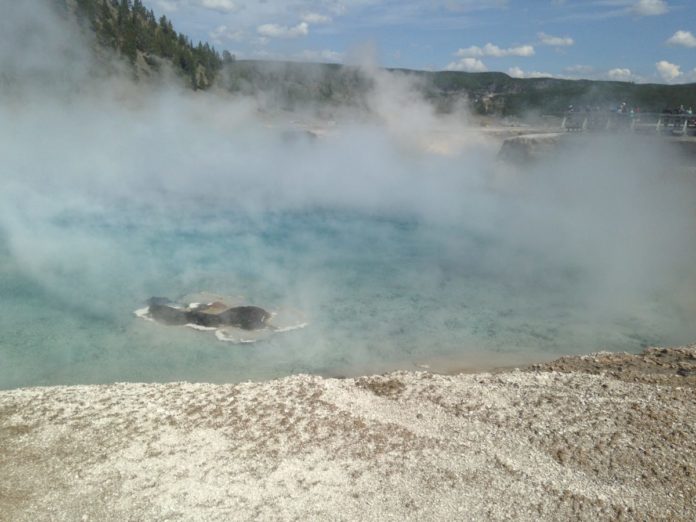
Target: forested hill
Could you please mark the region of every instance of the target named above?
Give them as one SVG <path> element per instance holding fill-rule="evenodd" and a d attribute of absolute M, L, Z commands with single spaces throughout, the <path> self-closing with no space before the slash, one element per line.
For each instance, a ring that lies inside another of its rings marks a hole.
<path fill-rule="evenodd" d="M 204 89 L 211 85 L 222 66 L 224 57 L 230 61 L 231 57 L 227 52 L 223 58 L 209 43 L 198 42 L 195 46 L 186 35 L 177 32 L 166 16 L 156 17 L 152 10 L 147 9 L 140 0 L 54 0 L 62 10 L 69 14 L 74 14 L 83 27 L 93 30 L 100 45 L 118 52 L 132 64 L 139 73 L 146 73 L 157 71 L 162 65 L 164 60 L 171 64 L 190 86 L 195 89 Z"/>
<path fill-rule="evenodd" d="M 565 111 L 570 104 L 578 108 L 599 106 L 605 109 L 623 102 L 630 107 L 638 107 L 645 112 L 659 112 L 666 108 L 675 108 L 681 105 L 696 107 L 696 84 L 667 85 L 661 84 L 639 84 L 627 82 L 559 79 L 555 78 L 513 78 L 501 72 L 469 73 L 449 71 L 433 72 L 409 72 L 404 73 L 422 77 L 428 94 L 435 99 L 445 99 L 463 91 L 467 93 L 477 112 L 510 115 L 521 115 L 528 111 L 543 113 L 556 113 Z"/>
<path fill-rule="evenodd" d="M 585 80 L 570 80 L 551 78 L 513 78 L 501 72 L 474 73 L 447 71 L 436 72 L 404 70 L 391 71 L 411 80 L 411 85 L 422 93 L 440 112 L 448 112 L 459 106 L 464 99 L 476 113 L 482 114 L 519 116 L 531 112 L 546 114 L 564 112 L 570 104 L 577 107 L 598 106 L 605 108 L 625 102 L 631 107 L 638 107 L 645 112 L 657 112 L 682 105 L 696 109 L 696 84 L 669 85 Z M 239 60 L 226 65 L 220 72 L 218 78 L 220 84 L 233 91 L 251 95 L 260 92 L 271 92 L 274 99 L 288 109 L 312 103 L 361 106 L 365 105 L 365 97 L 374 84 L 370 75 L 359 69 L 333 64 L 319 64 Z"/>
<path fill-rule="evenodd" d="M 226 51 L 221 54 L 207 43 L 193 44 L 187 36 L 177 32 L 165 16 L 158 17 L 138 0 L 50 0 L 69 13 L 74 14 L 85 29 L 93 30 L 100 46 L 117 51 L 131 63 L 138 77 L 154 73 L 168 62 L 193 89 L 205 89 L 214 84 L 233 92 L 254 96 L 262 94 L 279 108 L 288 109 L 317 104 L 365 107 L 367 94 L 374 84 L 372 78 L 361 69 L 333 64 L 315 64 L 243 60 L 237 61 Z M 696 108 L 696 84 L 682 85 L 639 84 L 620 82 L 542 78 L 513 78 L 503 73 L 472 73 L 448 71 L 435 72 L 400 70 L 395 72 L 413 80 L 413 84 L 439 111 L 448 112 L 465 100 L 479 114 L 520 115 L 530 112 L 543 113 L 559 113 L 571 105 L 605 107 L 623 102 L 646 111 L 659 111 L 680 106 Z"/>

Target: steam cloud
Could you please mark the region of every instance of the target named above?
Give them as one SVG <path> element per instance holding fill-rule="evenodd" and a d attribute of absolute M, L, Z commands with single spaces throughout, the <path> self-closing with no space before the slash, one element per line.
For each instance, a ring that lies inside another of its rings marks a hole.
<path fill-rule="evenodd" d="M 448 295 L 440 312 L 450 325 L 472 310 L 447 308 L 467 286 L 450 287 L 451 281 L 480 280 L 500 280 L 511 308 L 532 309 L 538 294 L 524 294 L 531 288 L 568 300 L 587 312 L 581 330 L 607 318 L 672 316 L 666 340 L 689 340 L 696 332 L 693 326 L 696 255 L 694 182 L 674 152 L 655 140 L 636 143 L 630 138 L 593 140 L 530 169 L 500 164 L 495 157 L 500 143 L 469 126 L 465 111 L 439 117 L 405 77 L 371 68 L 375 87 L 369 99 L 370 116 L 338 114 L 334 124 L 316 120 L 311 112 L 287 117 L 259 113 L 256 99 L 229 96 L 225 92 L 193 93 L 171 84 L 132 83 L 116 60 L 95 59 L 85 36 L 38 0 L 12 3 L 0 24 L 3 44 L 0 48 L 0 159 L 2 182 L 0 197 L 0 301 L 15 312 L 0 319 L 2 332 L 17 331 L 17 316 L 29 313 L 17 305 L 23 281 L 55 306 L 111 322 L 128 335 L 131 327 L 119 320 L 147 296 L 206 289 L 241 293 L 299 307 L 317 315 L 365 314 L 373 330 L 338 332 L 320 321 L 287 356 L 289 360 L 325 359 L 314 368 L 343 363 L 379 369 L 377 350 L 399 350 L 389 328 L 409 315 L 395 304 L 381 309 L 381 303 L 347 303 L 346 289 L 359 282 L 361 254 L 393 244 L 398 256 L 379 258 L 386 280 L 392 268 L 401 275 L 383 290 L 418 309 L 418 296 Z M 411 247 L 395 246 L 399 240 L 411 240 L 427 263 L 398 272 Z M 24 361 L 12 340 L 0 341 L 6 364 Z M 441 335 L 427 317 L 414 315 L 426 328 L 419 344 Z M 350 260 L 336 255 L 337 240 L 351 253 Z M 285 238 L 287 218 L 301 225 Z M 340 356 L 332 353 L 341 342 L 352 350 Z M 452 346 L 476 340 L 447 339 Z M 306 130 L 313 129 L 320 137 L 311 139 Z M 0 384 L 14 383 L 3 373 Z"/>

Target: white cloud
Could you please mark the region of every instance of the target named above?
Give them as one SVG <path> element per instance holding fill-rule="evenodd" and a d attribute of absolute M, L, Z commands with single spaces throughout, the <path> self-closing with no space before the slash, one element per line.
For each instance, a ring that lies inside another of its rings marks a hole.
<path fill-rule="evenodd" d="M 343 63 L 344 54 L 339 52 L 326 49 L 323 50 L 305 50 L 300 53 L 293 56 L 294 58 L 302 61 L 315 62 Z"/>
<path fill-rule="evenodd" d="M 691 32 L 679 30 L 674 33 L 674 35 L 665 42 L 670 45 L 682 46 L 691 48 L 696 47 L 696 38 Z"/>
<path fill-rule="evenodd" d="M 308 13 L 302 16 L 302 21 L 312 24 L 318 25 L 323 24 L 327 24 L 332 22 L 332 18 L 328 16 L 316 13 Z"/>
<path fill-rule="evenodd" d="M 680 66 L 669 62 L 664 60 L 663 60 L 656 63 L 656 66 L 658 73 L 663 80 L 667 82 L 672 82 L 684 74 L 680 71 Z"/>
<path fill-rule="evenodd" d="M 446 69 L 454 71 L 477 72 L 485 72 L 489 70 L 484 63 L 480 60 L 475 58 L 467 57 L 468 58 L 463 58 L 456 62 L 452 62 L 447 65 Z"/>
<path fill-rule="evenodd" d="M 161 9 L 166 12 L 172 12 L 178 10 L 179 6 L 177 0 L 157 0 L 156 5 Z"/>
<path fill-rule="evenodd" d="M 482 47 L 474 46 L 459 49 L 455 54 L 459 57 L 479 57 L 490 56 L 495 57 L 516 56 L 527 57 L 535 54 L 534 47 L 530 45 L 526 45 L 508 48 L 501 48 L 491 43 L 487 43 Z"/>
<path fill-rule="evenodd" d="M 520 68 L 515 66 L 508 69 L 507 74 L 514 78 L 552 78 L 556 76 L 550 73 L 536 71 L 526 72 Z"/>
<path fill-rule="evenodd" d="M 641 16 L 650 16 L 661 15 L 667 13 L 669 9 L 667 2 L 664 0 L 638 0 L 631 8 L 631 13 Z"/>
<path fill-rule="evenodd" d="M 233 12 L 238 10 L 240 8 L 231 0 L 198 0 L 199 5 L 204 8 L 218 11 L 223 12 Z"/>
<path fill-rule="evenodd" d="M 238 42 L 244 40 L 244 32 L 240 30 L 233 30 L 224 25 L 220 25 L 209 33 L 209 36 L 212 42 L 217 45 L 223 45 L 223 41 L 234 41 Z"/>
<path fill-rule="evenodd" d="M 285 39 L 307 36 L 309 33 L 309 26 L 307 22 L 302 22 L 292 27 L 277 25 L 279 24 L 264 24 L 257 27 L 257 33 L 263 37 L 270 38 L 287 38 Z"/>
<path fill-rule="evenodd" d="M 634 76 L 630 69 L 626 68 L 615 68 L 607 71 L 607 79 L 614 81 L 630 81 L 634 79 Z"/>
<path fill-rule="evenodd" d="M 563 37 L 554 36 L 541 32 L 537 35 L 542 44 L 556 47 L 571 46 L 574 44 L 573 38 L 567 36 Z"/>
<path fill-rule="evenodd" d="M 328 49 L 318 50 L 313 50 L 307 49 L 293 53 L 274 51 L 257 47 L 245 50 L 241 50 L 227 49 L 239 59 L 281 60 L 286 61 L 333 63 L 343 63 L 345 58 L 344 53 Z"/>

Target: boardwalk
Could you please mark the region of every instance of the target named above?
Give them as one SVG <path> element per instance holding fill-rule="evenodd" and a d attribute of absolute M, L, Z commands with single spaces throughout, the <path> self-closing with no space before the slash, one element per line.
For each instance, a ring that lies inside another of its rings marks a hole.
<path fill-rule="evenodd" d="M 696 136 L 696 115 L 686 114 L 646 113 L 624 113 L 604 111 L 579 111 L 565 113 L 562 120 L 561 127 L 569 132 L 629 132 L 678 136 Z"/>

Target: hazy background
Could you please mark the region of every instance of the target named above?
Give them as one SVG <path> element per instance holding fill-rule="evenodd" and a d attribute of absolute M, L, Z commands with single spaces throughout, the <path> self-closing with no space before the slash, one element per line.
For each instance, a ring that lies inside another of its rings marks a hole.
<path fill-rule="evenodd" d="M 133 83 L 117 61 L 95 60 L 76 28 L 33 1 L 11 4 L 9 17 L 0 21 L 0 333 L 0 387 L 123 380 L 177 380 L 230 381 L 307 371 L 334 374 L 377 371 L 420 364 L 483 367 L 601 349 L 636 350 L 647 344 L 688 342 L 696 339 L 696 263 L 696 195 L 693 177 L 678 154 L 656 139 L 618 136 L 576 141 L 555 157 L 527 167 L 500 163 L 496 156 L 500 143 L 470 127 L 465 110 L 441 119 L 403 77 L 379 71 L 366 55 L 364 65 L 376 82 L 365 114 L 339 114 L 330 122 L 317 120 L 313 113 L 260 113 L 258 99 L 187 91 L 172 82 Z M 245 297 L 251 303 L 273 309 L 292 307 L 305 311 L 311 326 L 249 347 L 226 344 L 200 332 L 168 328 L 135 319 L 131 312 L 152 295 L 175 297 L 202 290 Z"/>

